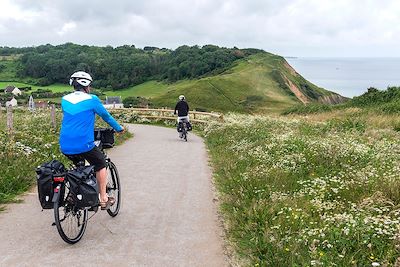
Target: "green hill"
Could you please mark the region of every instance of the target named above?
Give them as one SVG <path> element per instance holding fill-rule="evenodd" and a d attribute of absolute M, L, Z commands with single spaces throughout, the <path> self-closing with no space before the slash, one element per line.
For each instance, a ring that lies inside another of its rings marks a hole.
<path fill-rule="evenodd" d="M 217 75 L 196 79 L 179 81 L 175 83 L 150 82 L 126 89 L 112 92 L 106 92 L 107 95 L 136 96 L 146 97 L 156 106 L 170 107 L 174 105 L 179 95 L 184 94 L 193 109 L 212 111 L 256 112 L 261 113 L 280 112 L 285 109 L 301 103 L 311 103 L 315 102 L 328 103 L 338 103 L 346 100 L 341 96 L 313 85 L 298 74 L 282 57 L 264 52 L 236 61 L 232 67 Z"/>
<path fill-rule="evenodd" d="M 316 86 L 306 80 L 291 67 L 283 57 L 255 49 L 222 48 L 210 45 L 202 46 L 182 46 L 174 50 L 153 48 L 149 49 L 138 49 L 133 46 L 111 47 L 91 47 L 72 44 L 65 44 L 58 46 L 49 45 L 27 48 L 0 48 L 0 86 L 11 84 L 22 87 L 30 87 L 34 90 L 40 89 L 51 90 L 56 93 L 53 97 L 60 98 L 60 92 L 69 91 L 66 83 L 71 72 L 77 70 L 89 71 L 95 78 L 93 85 L 99 94 L 114 96 L 147 98 L 154 107 L 173 107 L 179 95 L 184 94 L 187 98 L 192 109 L 210 111 L 252 113 L 262 113 L 279 112 L 302 103 L 342 103 L 345 98 Z M 25 91 L 27 96 L 32 92 Z"/>

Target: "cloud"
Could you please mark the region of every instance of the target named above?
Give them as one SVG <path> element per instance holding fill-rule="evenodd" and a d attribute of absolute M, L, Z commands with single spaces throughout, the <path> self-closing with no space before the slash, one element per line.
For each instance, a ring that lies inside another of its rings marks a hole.
<path fill-rule="evenodd" d="M 39 1 L 21 0 L 1 0 L 0 8 L 3 12 L 0 18 L 0 45 L 19 46 L 27 46 L 49 43 L 56 44 L 68 42 L 98 45 L 113 45 L 134 44 L 139 47 L 148 45 L 172 48 L 185 44 L 193 45 L 214 44 L 223 46 L 254 47 L 285 55 L 316 55 L 369 56 L 400 55 L 399 49 L 393 49 L 400 43 L 400 2 L 393 0 L 380 1 L 368 0 L 279 0 L 188 0 L 184 1 L 162 0 L 136 1 L 126 0 L 112 1 L 88 0 L 84 2 L 76 0 L 43 0 Z"/>
<path fill-rule="evenodd" d="M 62 26 L 61 30 L 57 32 L 58 34 L 58 35 L 62 36 L 76 28 L 76 26 L 77 26 L 75 22 L 68 22 L 66 23 Z"/>

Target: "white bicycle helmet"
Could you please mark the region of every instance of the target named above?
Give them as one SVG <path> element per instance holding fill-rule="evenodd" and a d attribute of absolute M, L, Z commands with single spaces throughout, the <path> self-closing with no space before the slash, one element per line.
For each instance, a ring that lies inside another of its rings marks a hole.
<path fill-rule="evenodd" d="M 82 71 L 78 71 L 78 72 L 73 73 L 70 78 L 70 82 L 69 80 L 70 85 L 73 85 L 74 80 L 75 81 L 81 85 L 85 87 L 89 86 L 92 82 L 93 80 L 90 74 L 87 73 Z"/>
<path fill-rule="evenodd" d="M 179 98 L 179 100 L 185 100 L 185 96 L 184 95 L 180 95 Z"/>

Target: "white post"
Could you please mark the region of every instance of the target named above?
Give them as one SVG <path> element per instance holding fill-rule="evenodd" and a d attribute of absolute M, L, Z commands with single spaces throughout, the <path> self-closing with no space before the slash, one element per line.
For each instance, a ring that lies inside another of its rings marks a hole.
<path fill-rule="evenodd" d="M 7 107 L 7 128 L 8 132 L 12 137 L 13 133 L 13 109 L 11 105 Z"/>
<path fill-rule="evenodd" d="M 56 123 L 55 108 L 55 104 L 52 104 L 51 107 L 51 120 L 52 126 L 55 130 L 56 128 Z"/>

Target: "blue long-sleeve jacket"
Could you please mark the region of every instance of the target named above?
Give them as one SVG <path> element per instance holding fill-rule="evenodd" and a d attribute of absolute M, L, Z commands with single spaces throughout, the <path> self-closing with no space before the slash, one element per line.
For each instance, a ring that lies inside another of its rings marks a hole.
<path fill-rule="evenodd" d="M 85 93 L 81 91 L 76 91 L 63 97 L 62 98 L 61 104 L 63 112 L 63 117 L 60 134 L 60 145 L 61 151 L 65 154 L 70 155 L 83 153 L 91 150 L 95 146 L 94 141 L 94 135 L 95 115 L 97 114 L 106 122 L 117 131 L 122 131 L 123 129 L 104 107 L 98 97 L 94 95 Z"/>

